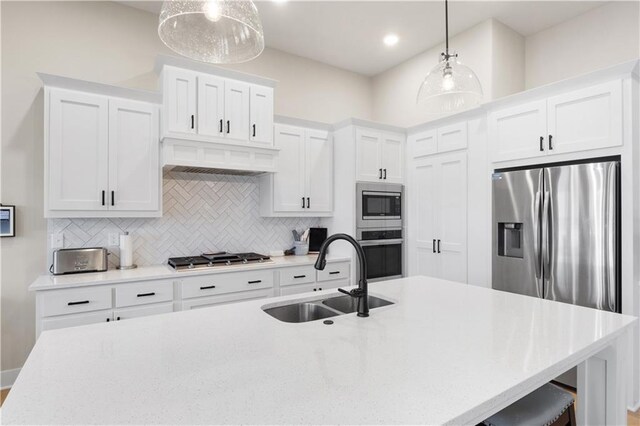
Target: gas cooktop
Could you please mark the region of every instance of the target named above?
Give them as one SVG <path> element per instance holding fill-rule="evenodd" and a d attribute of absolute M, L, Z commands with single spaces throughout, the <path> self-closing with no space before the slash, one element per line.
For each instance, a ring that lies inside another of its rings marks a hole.
<path fill-rule="evenodd" d="M 177 270 L 190 270 L 198 268 L 220 267 L 241 264 L 261 263 L 270 261 L 270 257 L 256 253 L 236 253 L 219 252 L 215 253 L 204 253 L 200 256 L 178 257 L 169 258 L 167 264 Z"/>

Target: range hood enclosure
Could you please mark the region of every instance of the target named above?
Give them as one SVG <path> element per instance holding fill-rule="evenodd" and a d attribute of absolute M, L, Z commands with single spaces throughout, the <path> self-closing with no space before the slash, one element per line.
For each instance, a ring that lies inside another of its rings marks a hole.
<path fill-rule="evenodd" d="M 271 147 L 262 147 L 220 143 L 202 142 L 165 138 L 162 143 L 163 169 L 184 172 L 218 174 L 248 175 L 250 176 L 276 172 L 278 149 Z"/>

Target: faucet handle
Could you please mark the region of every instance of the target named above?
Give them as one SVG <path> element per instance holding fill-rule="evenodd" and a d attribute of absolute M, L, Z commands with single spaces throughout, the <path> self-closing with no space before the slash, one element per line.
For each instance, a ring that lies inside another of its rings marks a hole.
<path fill-rule="evenodd" d="M 364 296 L 366 294 L 365 293 L 362 289 L 358 288 L 353 289 L 349 291 L 345 290 L 341 288 L 338 288 L 338 291 L 345 294 L 355 298 L 359 298 Z"/>

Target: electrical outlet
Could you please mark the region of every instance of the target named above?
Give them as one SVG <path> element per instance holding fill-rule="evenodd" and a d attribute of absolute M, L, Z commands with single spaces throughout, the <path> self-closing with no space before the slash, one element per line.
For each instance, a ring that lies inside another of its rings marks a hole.
<path fill-rule="evenodd" d="M 118 246 L 119 244 L 119 234 L 115 234 L 113 233 L 108 235 L 108 246 L 113 247 Z"/>
<path fill-rule="evenodd" d="M 64 233 L 61 232 L 57 233 L 51 234 L 51 248 L 56 249 L 64 248 Z"/>

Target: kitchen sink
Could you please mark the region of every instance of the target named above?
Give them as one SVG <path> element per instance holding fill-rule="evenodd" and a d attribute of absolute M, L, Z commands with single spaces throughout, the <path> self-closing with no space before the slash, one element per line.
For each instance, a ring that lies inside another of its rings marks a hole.
<path fill-rule="evenodd" d="M 306 322 L 333 317 L 341 314 L 318 303 L 306 302 L 300 302 L 289 305 L 264 309 L 264 312 L 281 321 L 292 323 L 299 323 Z"/>
<path fill-rule="evenodd" d="M 322 304 L 344 313 L 352 313 L 357 311 L 357 307 L 358 299 L 346 295 L 344 296 L 334 297 L 323 300 Z M 369 296 L 368 301 L 369 309 L 372 309 L 393 304 L 394 303 L 374 296 Z"/>

